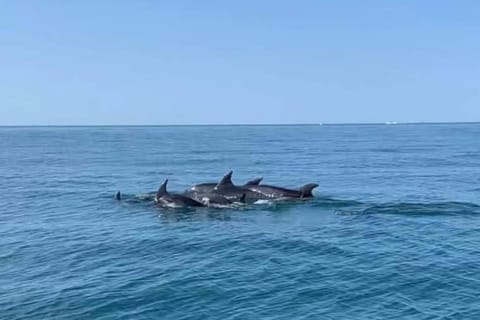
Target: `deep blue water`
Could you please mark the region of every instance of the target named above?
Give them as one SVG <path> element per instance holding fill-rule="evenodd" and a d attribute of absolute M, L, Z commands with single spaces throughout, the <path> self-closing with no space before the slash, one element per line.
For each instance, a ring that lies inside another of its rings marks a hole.
<path fill-rule="evenodd" d="M 480 124 L 434 124 L 428 125 L 370 125 L 187 127 L 0 127 L 0 319 L 403 319 L 480 319 Z M 116 190 L 132 195 L 155 190 L 164 178 L 170 178 L 169 188 L 181 191 L 193 183 L 217 180 L 230 169 L 234 169 L 234 180 L 239 183 L 260 175 L 269 183 L 294 187 L 310 182 L 318 182 L 314 200 L 304 203 L 255 206 L 240 210 L 203 209 L 191 212 L 158 209 L 147 203 L 113 200 Z"/>

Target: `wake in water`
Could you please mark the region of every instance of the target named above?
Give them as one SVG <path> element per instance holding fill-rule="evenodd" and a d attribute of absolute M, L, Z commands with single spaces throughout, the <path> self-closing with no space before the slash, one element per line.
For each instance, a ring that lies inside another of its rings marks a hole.
<path fill-rule="evenodd" d="M 253 203 L 238 203 L 227 205 L 212 205 L 207 208 L 173 208 L 175 212 L 204 212 L 210 208 L 217 209 L 254 210 L 282 211 L 300 206 L 306 208 L 315 208 L 323 211 L 329 210 L 339 215 L 376 215 L 380 214 L 397 215 L 407 215 L 411 216 L 420 215 L 461 215 L 480 214 L 480 205 L 474 203 L 449 201 L 441 202 L 427 202 L 423 203 L 409 202 L 400 202 L 378 203 L 364 202 L 327 197 L 314 197 L 306 201 L 264 200 L 259 200 Z M 126 194 L 122 196 L 122 201 L 128 204 L 137 205 L 142 205 L 154 208 L 158 207 L 154 201 L 155 193 L 148 193 L 146 194 Z M 160 207 L 160 209 L 173 209 L 166 207 Z"/>
<path fill-rule="evenodd" d="M 474 203 L 462 202 L 452 202 L 412 203 L 400 202 L 396 203 L 374 204 L 369 205 L 367 204 L 358 205 L 357 207 L 349 208 L 342 208 L 335 211 L 337 214 L 348 215 L 386 214 L 411 215 L 457 215 L 480 214 L 480 206 Z"/>

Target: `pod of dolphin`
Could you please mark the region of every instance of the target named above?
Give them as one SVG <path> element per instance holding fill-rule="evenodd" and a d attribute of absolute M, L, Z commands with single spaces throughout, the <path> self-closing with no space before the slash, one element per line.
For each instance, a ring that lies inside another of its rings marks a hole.
<path fill-rule="evenodd" d="M 145 199 L 152 199 L 159 207 L 174 208 L 197 207 L 223 207 L 241 204 L 248 204 L 260 201 L 282 201 L 305 200 L 309 199 L 313 197 L 312 191 L 319 185 L 315 183 L 309 183 L 298 189 L 291 189 L 264 184 L 261 183 L 264 178 L 257 178 L 247 182 L 243 185 L 235 185 L 232 181 L 232 177 L 233 171 L 229 171 L 219 182 L 212 182 L 196 184 L 186 190 L 182 193 L 172 193 L 167 190 L 168 179 L 163 182 L 157 192 L 146 196 Z M 119 191 L 116 195 L 116 200 L 121 200 L 121 195 Z"/>
<path fill-rule="evenodd" d="M 314 183 L 309 183 L 298 189 L 290 189 L 261 183 L 263 178 L 257 178 L 247 182 L 243 185 L 235 185 L 232 181 L 232 177 L 233 171 L 229 171 L 218 183 L 203 183 L 194 185 L 186 190 L 182 193 L 172 193 L 167 190 L 168 179 L 163 182 L 156 193 L 152 194 L 155 204 L 161 207 L 172 208 L 195 207 L 225 207 L 242 204 L 249 204 L 261 201 L 285 201 L 306 200 L 313 197 L 312 191 L 319 185 Z M 119 191 L 116 195 L 116 200 L 121 200 L 121 195 Z"/>

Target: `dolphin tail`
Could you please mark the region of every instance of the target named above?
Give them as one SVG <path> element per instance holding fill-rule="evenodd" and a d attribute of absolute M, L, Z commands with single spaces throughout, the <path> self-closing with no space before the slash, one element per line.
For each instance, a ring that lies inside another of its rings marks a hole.
<path fill-rule="evenodd" d="M 233 185 L 232 178 L 233 171 L 229 171 L 220 181 L 215 187 L 215 190 L 221 189 L 223 187 L 227 186 L 231 186 Z"/>
<path fill-rule="evenodd" d="M 245 182 L 245 186 L 255 186 L 260 184 L 260 183 L 263 179 L 263 177 L 259 177 L 257 178 L 256 178 L 247 182 L 246 184 Z"/>
<path fill-rule="evenodd" d="M 158 201 L 159 198 L 164 195 L 168 193 L 167 191 L 167 187 L 168 179 L 166 179 L 161 185 L 158 190 L 155 197 L 155 201 Z"/>
<path fill-rule="evenodd" d="M 300 193 L 301 191 L 301 198 L 313 197 L 312 190 L 319 186 L 317 185 L 319 184 L 312 183 L 311 184 L 307 184 L 300 188 L 299 191 Z"/>
<path fill-rule="evenodd" d="M 121 199 L 121 195 L 120 191 L 118 191 L 115 196 L 115 199 L 120 201 Z"/>

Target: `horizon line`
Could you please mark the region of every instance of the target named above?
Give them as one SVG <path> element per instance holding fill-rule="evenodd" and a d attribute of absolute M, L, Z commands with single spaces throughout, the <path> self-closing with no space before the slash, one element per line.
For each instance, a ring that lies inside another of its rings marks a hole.
<path fill-rule="evenodd" d="M 480 121 L 419 121 L 405 122 L 387 121 L 385 122 L 329 122 L 307 123 L 254 123 L 250 124 L 246 123 L 216 124 L 0 124 L 0 127 L 4 128 L 13 127 L 196 127 L 219 126 L 217 127 L 226 126 L 323 126 L 323 125 L 327 126 L 372 125 L 408 125 L 425 124 L 429 125 L 442 124 L 480 124 Z"/>

